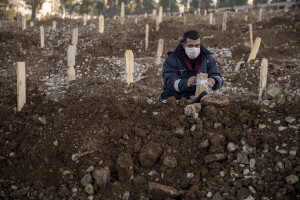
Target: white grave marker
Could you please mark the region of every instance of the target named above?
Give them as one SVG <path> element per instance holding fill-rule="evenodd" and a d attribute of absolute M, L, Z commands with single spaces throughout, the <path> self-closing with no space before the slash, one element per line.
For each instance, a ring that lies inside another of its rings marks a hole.
<path fill-rule="evenodd" d="M 263 95 L 264 94 L 267 83 L 267 79 L 268 67 L 268 60 L 264 58 L 263 57 L 261 64 L 260 74 L 259 91 L 259 100 L 261 100 Z"/>
<path fill-rule="evenodd" d="M 87 20 L 87 16 L 88 18 L 87 14 L 84 14 L 83 19 L 84 23 L 83 21 L 83 26 L 86 26 Z"/>
<path fill-rule="evenodd" d="M 121 15 L 120 13 L 121 17 L 121 25 L 124 25 L 125 17 L 125 13 L 124 2 L 122 2 L 121 5 Z"/>
<path fill-rule="evenodd" d="M 26 77 L 25 62 L 17 62 L 17 110 L 20 111 L 21 111 L 26 102 Z"/>
<path fill-rule="evenodd" d="M 44 27 L 42 26 L 40 26 L 40 47 L 43 48 L 44 48 Z"/>
<path fill-rule="evenodd" d="M 72 43 L 73 45 L 77 45 L 78 41 L 78 28 L 74 28 L 72 32 Z"/>
<path fill-rule="evenodd" d="M 56 21 L 53 21 L 52 25 L 52 29 L 55 30 L 56 30 L 56 23 L 57 25 Z"/>
<path fill-rule="evenodd" d="M 75 58 L 76 50 L 75 45 L 69 45 L 68 47 L 67 54 L 67 58 L 68 74 L 68 80 L 69 82 L 73 80 L 75 80 L 75 68 L 74 70 L 75 62 Z"/>
<path fill-rule="evenodd" d="M 156 58 L 156 65 L 160 65 L 161 63 L 161 58 L 163 51 L 164 39 L 159 39 L 157 51 Z"/>
<path fill-rule="evenodd" d="M 227 12 L 224 12 L 223 17 L 222 30 L 222 31 L 226 31 L 227 15 Z"/>
<path fill-rule="evenodd" d="M 133 79 L 134 65 L 134 56 L 132 50 L 126 50 L 125 55 L 126 68 L 125 72 L 126 76 L 125 76 L 127 84 L 133 83 Z"/>
<path fill-rule="evenodd" d="M 209 16 L 209 24 L 212 25 L 213 21 L 213 13 L 210 13 Z"/>
<path fill-rule="evenodd" d="M 149 26 L 150 25 L 146 24 L 145 37 L 145 50 L 149 49 L 148 48 L 148 44 L 149 40 L 148 41 L 149 37 Z"/>
<path fill-rule="evenodd" d="M 102 15 L 100 15 L 99 20 L 99 33 L 104 33 L 104 16 Z"/>
<path fill-rule="evenodd" d="M 260 46 L 261 40 L 261 38 L 257 37 L 255 41 L 252 49 L 250 55 L 249 55 L 247 63 L 248 62 L 252 60 L 255 59 Z"/>
<path fill-rule="evenodd" d="M 26 30 L 26 16 L 22 16 L 22 30 Z"/>
<path fill-rule="evenodd" d="M 262 19 L 262 9 L 260 9 L 259 12 L 259 21 L 263 20 Z"/>
<path fill-rule="evenodd" d="M 252 24 L 249 24 L 249 28 L 250 40 L 250 47 L 252 51 L 253 45 L 253 37 Z"/>

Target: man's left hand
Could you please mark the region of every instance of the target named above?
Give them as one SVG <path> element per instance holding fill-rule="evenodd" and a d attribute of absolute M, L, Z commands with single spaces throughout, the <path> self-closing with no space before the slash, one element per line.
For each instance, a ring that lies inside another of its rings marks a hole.
<path fill-rule="evenodd" d="M 209 77 L 208 82 L 212 84 L 212 86 L 214 86 L 216 82 L 213 78 L 210 78 Z"/>

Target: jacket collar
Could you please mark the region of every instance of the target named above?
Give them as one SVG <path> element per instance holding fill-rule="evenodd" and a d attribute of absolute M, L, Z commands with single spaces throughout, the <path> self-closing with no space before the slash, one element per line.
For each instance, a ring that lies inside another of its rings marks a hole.
<path fill-rule="evenodd" d="M 182 42 L 182 40 L 176 48 L 174 52 L 172 53 L 175 55 L 180 57 L 181 58 L 182 58 L 181 49 L 183 48 L 181 42 Z M 214 54 L 211 52 L 201 44 L 200 45 L 201 51 L 204 55 L 204 56 Z"/>

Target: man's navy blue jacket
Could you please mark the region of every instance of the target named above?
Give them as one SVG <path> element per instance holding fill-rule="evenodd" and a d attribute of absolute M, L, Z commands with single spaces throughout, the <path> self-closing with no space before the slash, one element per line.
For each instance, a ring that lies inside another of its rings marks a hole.
<path fill-rule="evenodd" d="M 165 100 L 174 95 L 178 101 L 182 97 L 189 99 L 195 95 L 196 86 L 195 85 L 189 88 L 187 86 L 188 79 L 193 76 L 192 72 L 186 67 L 183 58 L 184 50 L 180 42 L 174 52 L 169 52 L 168 56 L 163 65 L 163 75 L 162 73 L 164 84 L 164 92 L 160 96 L 161 100 Z M 208 77 L 213 79 L 217 82 L 212 89 L 215 90 L 220 88 L 223 84 L 223 79 L 221 75 L 218 70 L 218 68 L 216 64 L 216 60 L 211 56 L 213 54 L 202 45 L 201 46 L 201 53 L 203 53 L 203 61 L 202 65 L 196 74 L 203 73 L 208 73 Z"/>

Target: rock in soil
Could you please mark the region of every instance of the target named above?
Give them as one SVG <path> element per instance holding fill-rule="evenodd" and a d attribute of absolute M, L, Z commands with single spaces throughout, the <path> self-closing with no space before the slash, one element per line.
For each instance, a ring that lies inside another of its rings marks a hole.
<path fill-rule="evenodd" d="M 134 178 L 133 171 L 133 162 L 131 158 L 131 155 L 127 153 L 121 153 L 118 158 L 116 162 L 116 168 L 118 175 L 120 181 L 124 182 L 132 180 Z"/>
<path fill-rule="evenodd" d="M 174 188 L 169 186 L 159 184 L 157 183 L 151 182 L 148 184 L 150 192 L 150 196 L 151 196 L 153 200 L 161 200 L 171 198 L 175 198 L 181 195 L 181 192 Z"/>
<path fill-rule="evenodd" d="M 140 161 L 142 166 L 145 167 L 152 167 L 159 158 L 161 156 L 163 149 L 160 144 L 155 143 L 152 143 L 145 145 L 142 149 L 140 153 L 139 158 Z"/>
<path fill-rule="evenodd" d="M 105 187 L 110 180 L 110 171 L 108 166 L 105 167 L 99 170 L 95 170 L 94 174 L 93 172 L 93 177 L 95 178 L 96 182 L 100 188 L 103 187 Z"/>

